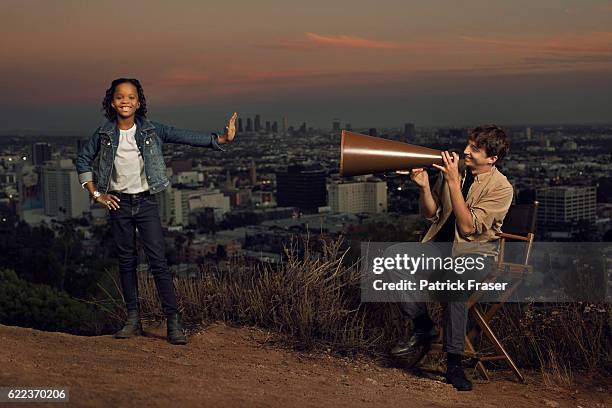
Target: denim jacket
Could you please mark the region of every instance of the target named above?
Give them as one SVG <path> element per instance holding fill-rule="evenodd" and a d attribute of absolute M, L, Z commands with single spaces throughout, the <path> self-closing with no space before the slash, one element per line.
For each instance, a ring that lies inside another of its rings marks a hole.
<path fill-rule="evenodd" d="M 176 128 L 159 123 L 150 121 L 143 117 L 136 115 L 135 122 L 137 127 L 135 136 L 136 142 L 144 161 L 145 171 L 150 193 L 155 194 L 165 189 L 170 183 L 166 175 L 166 170 L 162 150 L 163 143 L 175 143 L 201 147 L 210 147 L 216 150 L 224 151 L 217 142 L 217 133 L 200 132 Z M 119 142 L 119 132 L 116 121 L 107 121 L 104 125 L 98 128 L 83 146 L 78 155 L 75 164 L 78 174 L 80 183 L 95 181 L 98 190 L 103 193 L 108 192 L 115 156 Z"/>

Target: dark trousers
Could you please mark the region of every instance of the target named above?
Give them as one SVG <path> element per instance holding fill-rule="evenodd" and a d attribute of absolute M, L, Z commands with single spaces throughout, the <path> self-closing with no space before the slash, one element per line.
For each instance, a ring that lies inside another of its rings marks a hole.
<path fill-rule="evenodd" d="M 465 302 L 448 302 L 442 303 L 443 311 L 442 321 L 443 323 L 443 351 L 455 354 L 464 354 L 464 337 L 466 333 L 467 319 L 467 308 Z M 422 302 L 401 302 L 400 307 L 402 316 L 407 319 L 413 319 L 428 314 L 426 303 Z"/>
<path fill-rule="evenodd" d="M 466 330 L 468 318 L 468 313 L 466 301 L 470 294 L 466 292 L 463 296 L 466 300 L 456 301 L 441 302 L 443 310 L 442 318 L 443 334 L 443 351 L 455 354 L 464 354 L 465 340 Z M 400 311 L 404 319 L 413 319 L 428 314 L 427 305 L 423 302 L 400 302 Z M 484 270 L 479 277 L 481 278 L 485 276 L 492 266 L 493 258 L 487 257 L 484 261 L 485 266 Z M 463 256 L 471 256 L 476 257 L 480 254 L 467 254 Z"/>
<path fill-rule="evenodd" d="M 133 196 L 125 194 L 112 193 L 120 197 L 119 210 L 109 210 L 110 225 L 118 253 L 119 267 L 123 294 L 128 311 L 139 309 L 137 274 L 136 272 L 138 256 L 136 242 L 136 229 L 138 230 L 151 271 L 153 275 L 164 314 L 167 316 L 177 312 L 177 302 L 173 280 L 166 262 L 165 246 L 157 201 L 154 195 L 143 195 Z"/>

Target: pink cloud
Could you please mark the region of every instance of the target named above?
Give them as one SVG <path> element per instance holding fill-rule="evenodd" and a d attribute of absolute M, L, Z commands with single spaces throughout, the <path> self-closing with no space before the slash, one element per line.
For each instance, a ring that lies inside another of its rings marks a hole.
<path fill-rule="evenodd" d="M 477 44 L 491 51 L 499 52 L 528 54 L 539 53 L 561 53 L 565 54 L 584 53 L 612 53 L 612 32 L 592 32 L 583 34 L 562 34 L 554 36 L 511 36 L 493 37 L 461 36 L 460 39 L 466 43 Z"/>
<path fill-rule="evenodd" d="M 197 84 L 201 84 L 210 81 L 210 76 L 208 73 L 192 69 L 176 68 L 172 68 L 162 74 L 158 81 L 161 84 L 173 86 L 180 86 Z"/>
<path fill-rule="evenodd" d="M 149 80 L 148 84 L 156 87 L 156 98 L 163 100 L 175 100 L 197 102 L 222 97 L 237 97 L 241 95 L 257 95 L 261 97 L 280 92 L 294 92 L 298 90 L 327 89 L 339 89 L 349 84 L 356 85 L 366 83 L 385 83 L 389 78 L 385 71 L 346 71 L 313 69 L 266 70 L 259 67 L 242 65 L 241 70 L 226 69 L 211 73 L 209 80 L 198 80 L 198 76 L 182 76 L 170 79 L 169 75 L 162 75 L 158 78 Z"/>
<path fill-rule="evenodd" d="M 271 44 L 257 45 L 261 48 L 270 48 L 296 50 L 305 49 L 330 48 L 344 48 L 389 49 L 395 49 L 400 48 L 400 44 L 392 42 L 371 40 L 359 37 L 344 35 L 322 35 L 306 31 L 304 40 L 290 41 L 285 41 L 275 44 Z"/>

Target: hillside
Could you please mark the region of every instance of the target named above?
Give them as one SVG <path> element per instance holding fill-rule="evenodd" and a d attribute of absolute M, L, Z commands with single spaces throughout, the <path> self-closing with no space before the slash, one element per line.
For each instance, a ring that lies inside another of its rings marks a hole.
<path fill-rule="evenodd" d="M 365 359 L 338 358 L 324 354 L 299 353 L 276 346 L 270 342 L 272 336 L 258 329 L 229 327 L 223 324 L 214 324 L 190 336 L 190 344 L 185 347 L 171 346 L 164 340 L 165 327 L 146 326 L 147 337 L 119 341 L 110 336 L 86 337 L 0 325 L 0 386 L 69 387 L 71 406 L 102 407 L 106 406 L 189 407 L 241 407 L 245 406 L 268 407 L 353 407 L 357 406 L 372 407 L 528 407 L 540 406 L 561 407 L 598 407 L 611 406 L 611 399 L 605 386 L 586 386 L 574 391 L 545 390 L 537 382 L 538 375 L 531 375 L 531 383 L 524 385 L 514 382 L 509 373 L 497 373 L 491 383 L 476 382 L 474 392 L 460 393 L 441 381 L 439 373 L 422 373 L 418 375 L 395 368 L 386 367 Z M 63 404 L 43 404 L 47 406 L 67 406 Z"/>

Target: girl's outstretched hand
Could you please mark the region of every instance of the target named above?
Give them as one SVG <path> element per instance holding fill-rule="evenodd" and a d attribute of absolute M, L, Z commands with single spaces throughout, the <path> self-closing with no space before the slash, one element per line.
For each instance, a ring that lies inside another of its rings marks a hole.
<path fill-rule="evenodd" d="M 225 132 L 222 136 L 221 134 L 218 138 L 218 141 L 220 144 L 229 143 L 232 141 L 235 136 L 236 132 L 236 128 L 235 123 L 237 118 L 237 114 L 235 111 L 230 118 L 226 127 L 225 128 Z"/>

